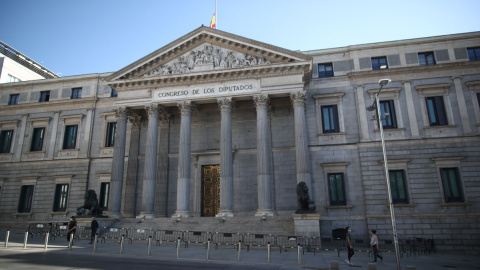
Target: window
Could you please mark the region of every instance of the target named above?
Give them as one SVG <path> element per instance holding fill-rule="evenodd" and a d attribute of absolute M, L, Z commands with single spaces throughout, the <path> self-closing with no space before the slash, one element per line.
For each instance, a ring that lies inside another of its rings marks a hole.
<path fill-rule="evenodd" d="M 111 89 L 111 93 L 110 97 L 117 97 L 118 95 L 117 91 L 113 89 Z"/>
<path fill-rule="evenodd" d="M 435 62 L 434 53 L 432 52 L 425 52 L 421 53 L 418 53 L 419 63 L 420 66 L 429 65 L 433 65 L 437 64 Z"/>
<path fill-rule="evenodd" d="M 8 105 L 13 105 L 18 104 L 19 94 L 12 94 L 9 96 L 9 100 Z"/>
<path fill-rule="evenodd" d="M 100 208 L 101 208 L 104 210 L 108 210 L 108 206 L 109 192 L 110 183 L 108 182 L 103 182 L 101 183 L 100 196 L 100 201 L 99 199 L 100 204 Z"/>
<path fill-rule="evenodd" d="M 448 123 L 444 104 L 443 97 L 441 96 L 435 96 L 433 97 L 426 97 L 425 99 L 426 101 L 427 111 L 429 119 L 430 126 L 437 126 L 448 125 Z"/>
<path fill-rule="evenodd" d="M 382 123 L 383 128 L 388 129 L 397 128 L 396 115 L 395 117 L 394 101 L 392 100 L 387 100 L 385 101 L 380 101 L 380 107 Z"/>
<path fill-rule="evenodd" d="M 77 129 L 78 125 L 69 125 L 65 127 L 65 133 L 63 145 L 63 149 L 75 149 L 76 145 Z"/>
<path fill-rule="evenodd" d="M 116 123 L 114 122 L 109 122 L 107 125 L 107 131 L 106 138 L 105 147 L 113 147 L 114 145 L 115 136 L 116 132 Z"/>
<path fill-rule="evenodd" d="M 41 127 L 43 128 L 35 128 L 33 129 L 32 140 L 30 150 L 31 152 L 38 151 L 42 151 L 43 146 L 43 142 L 44 138 L 45 128 Z"/>
<path fill-rule="evenodd" d="M 21 82 L 21 80 L 10 74 L 8 74 L 7 77 L 7 82 Z"/>
<path fill-rule="evenodd" d="M 408 196 L 408 194 L 404 170 L 390 170 L 389 173 L 391 189 L 392 201 L 394 203 L 409 203 Z"/>
<path fill-rule="evenodd" d="M 388 69 L 387 58 L 385 57 L 379 57 L 375 58 L 371 58 L 372 66 L 372 70 L 377 70 Z"/>
<path fill-rule="evenodd" d="M 318 70 L 319 78 L 329 77 L 333 77 L 334 76 L 333 69 L 333 64 L 331 63 L 327 63 L 325 64 L 319 64 L 318 66 Z"/>
<path fill-rule="evenodd" d="M 346 205 L 345 191 L 344 184 L 344 174 L 342 173 L 329 173 L 328 176 L 329 193 L 330 197 L 330 205 Z"/>
<path fill-rule="evenodd" d="M 2 130 L 0 134 L 0 153 L 10 153 L 13 135 L 13 130 Z"/>
<path fill-rule="evenodd" d="M 327 105 L 325 106 L 321 106 L 322 114 L 323 133 L 338 133 L 339 131 L 339 125 L 338 116 L 337 105 Z"/>
<path fill-rule="evenodd" d="M 18 212 L 21 213 L 27 213 L 31 211 L 32 202 L 34 189 L 34 185 L 23 185 L 21 188 L 20 198 L 18 208 Z"/>
<path fill-rule="evenodd" d="M 82 90 L 82 88 L 72 88 L 71 97 L 71 99 L 77 99 L 81 98 Z"/>
<path fill-rule="evenodd" d="M 457 168 L 440 168 L 441 177 L 445 199 L 445 202 L 464 202 L 462 187 L 460 181 L 459 173 Z"/>
<path fill-rule="evenodd" d="M 66 211 L 68 195 L 69 184 L 57 184 L 56 186 L 55 193 L 53 209 L 54 212 L 62 212 Z"/>
<path fill-rule="evenodd" d="M 41 91 L 40 94 L 39 102 L 45 102 L 49 101 L 50 95 L 50 91 Z"/>
<path fill-rule="evenodd" d="M 477 47 L 473 48 L 467 48 L 467 50 L 468 56 L 470 61 L 476 61 L 480 60 L 480 47 Z"/>

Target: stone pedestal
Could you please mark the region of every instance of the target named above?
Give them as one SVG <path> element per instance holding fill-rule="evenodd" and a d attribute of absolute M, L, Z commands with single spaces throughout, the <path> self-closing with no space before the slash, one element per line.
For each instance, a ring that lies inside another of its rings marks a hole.
<path fill-rule="evenodd" d="M 318 237 L 322 236 L 320 234 L 320 224 L 319 217 L 320 219 L 320 214 L 316 213 L 311 213 L 313 214 L 295 214 L 293 215 L 294 219 L 295 233 L 296 236 Z"/>

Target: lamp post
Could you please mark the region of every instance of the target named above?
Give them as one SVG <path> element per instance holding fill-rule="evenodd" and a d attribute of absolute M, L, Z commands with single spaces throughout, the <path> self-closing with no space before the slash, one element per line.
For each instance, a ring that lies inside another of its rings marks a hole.
<path fill-rule="evenodd" d="M 379 95 L 383 87 L 392 81 L 389 79 L 381 79 L 379 82 L 380 87 L 379 91 L 375 95 L 375 102 L 371 106 L 366 109 L 370 111 L 376 110 L 380 132 L 381 138 L 382 147 L 384 163 L 384 167 L 387 190 L 389 203 L 390 213 L 390 218 L 391 220 L 395 249 L 397 267 L 397 270 L 401 270 L 399 252 L 398 238 L 397 235 L 395 217 L 393 204 L 392 199 L 390 181 L 388 166 L 385 144 L 383 129 L 383 125 L 382 123 L 380 106 Z"/>

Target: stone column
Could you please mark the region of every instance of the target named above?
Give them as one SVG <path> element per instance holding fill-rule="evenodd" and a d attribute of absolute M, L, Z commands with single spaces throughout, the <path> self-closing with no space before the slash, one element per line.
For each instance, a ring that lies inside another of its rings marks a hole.
<path fill-rule="evenodd" d="M 158 144 L 157 167 L 157 178 L 155 192 L 155 215 L 158 217 L 167 217 L 168 195 L 168 172 L 169 158 L 168 154 L 169 146 L 169 124 L 171 115 L 163 111 L 159 116 L 159 137 Z"/>
<path fill-rule="evenodd" d="M 232 99 L 232 97 L 217 99 L 221 112 L 221 124 L 220 147 L 220 211 L 216 216 L 224 217 L 225 216 L 235 216 L 233 210 L 233 166 L 232 143 L 232 125 L 231 121 Z"/>
<path fill-rule="evenodd" d="M 420 136 L 418 126 L 418 121 L 416 116 L 414 104 L 414 100 L 412 95 L 411 82 L 406 80 L 403 84 L 405 91 L 407 110 L 407 112 L 409 120 L 411 133 L 412 138 L 420 138 Z"/>
<path fill-rule="evenodd" d="M 177 195 L 177 209 L 173 217 L 179 218 L 184 217 L 191 217 L 190 212 L 190 187 L 191 153 L 191 114 L 193 107 L 192 101 L 184 101 L 177 104 L 179 108 L 181 116 L 181 121 L 179 145 L 178 166 Z"/>
<path fill-rule="evenodd" d="M 255 216 L 274 216 L 272 205 L 271 196 L 271 184 L 270 161 L 271 152 L 270 147 L 268 127 L 268 106 L 269 100 L 267 95 L 257 95 L 252 97 L 255 103 L 257 112 L 257 171 L 258 193 L 258 209 Z"/>
<path fill-rule="evenodd" d="M 148 116 L 148 125 L 146 146 L 145 155 L 144 177 L 143 181 L 142 204 L 142 210 L 139 217 L 151 218 L 155 217 L 154 211 L 155 193 L 156 173 L 157 157 L 158 123 L 158 119 L 161 108 L 158 104 L 151 104 L 144 107 Z"/>
<path fill-rule="evenodd" d="M 25 138 L 25 133 L 26 129 L 27 121 L 29 114 L 23 114 L 22 117 L 21 125 L 18 138 L 20 138 L 18 140 L 17 149 L 13 148 L 14 156 L 14 157 L 13 161 L 17 162 L 20 161 L 22 155 L 24 142 Z M 15 134 L 12 135 L 16 136 Z"/>
<path fill-rule="evenodd" d="M 296 162 L 296 168 L 297 184 L 301 182 L 305 182 L 310 191 L 309 193 L 311 200 L 314 200 L 312 195 L 313 195 L 312 189 L 310 169 L 310 163 L 308 143 L 308 138 L 306 122 L 305 111 L 305 105 L 306 91 L 301 91 L 290 94 L 291 99 L 294 110 L 295 138 Z"/>
<path fill-rule="evenodd" d="M 60 112 L 56 111 L 55 113 L 54 111 L 54 117 L 52 127 L 52 134 L 51 132 L 49 147 L 47 153 L 47 158 L 48 160 L 52 160 L 54 158 L 55 150 L 55 144 L 57 136 L 58 125 L 59 121 L 59 116 Z"/>
<path fill-rule="evenodd" d="M 112 165 L 111 175 L 109 203 L 109 216 L 115 218 L 121 218 L 121 205 L 122 195 L 123 181 L 124 169 L 125 157 L 126 131 L 127 119 L 129 115 L 129 109 L 125 107 L 121 107 L 114 110 L 117 118 L 116 131 Z"/>
<path fill-rule="evenodd" d="M 461 79 L 461 77 L 453 77 L 455 90 L 460 114 L 460 118 L 462 122 L 462 126 L 464 135 L 470 135 L 472 134 L 472 130 L 470 124 L 469 115 L 463 90 Z"/>
<path fill-rule="evenodd" d="M 123 189 L 122 213 L 124 217 L 132 218 L 135 217 L 136 196 L 137 184 L 137 172 L 138 164 L 139 144 L 140 136 L 141 116 L 130 116 L 129 120 L 131 124 L 131 128 L 129 150 L 129 154 L 127 164 L 127 175 L 125 183 Z"/>
<path fill-rule="evenodd" d="M 358 85 L 360 86 L 356 86 L 356 92 L 358 108 L 359 121 L 360 129 L 361 127 L 360 134 L 360 138 L 362 142 L 371 140 L 370 139 L 369 134 L 367 117 L 367 113 L 365 105 L 364 92 L 363 85 Z"/>

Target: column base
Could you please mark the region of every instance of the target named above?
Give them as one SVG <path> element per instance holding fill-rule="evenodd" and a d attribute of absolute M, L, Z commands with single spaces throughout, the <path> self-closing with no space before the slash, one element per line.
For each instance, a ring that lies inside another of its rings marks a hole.
<path fill-rule="evenodd" d="M 108 212 L 108 216 L 109 218 L 120 219 L 122 218 L 122 216 L 120 212 Z"/>
<path fill-rule="evenodd" d="M 217 215 L 216 213 L 216 217 L 234 217 L 236 216 L 233 211 L 234 210 L 221 210 Z"/>
<path fill-rule="evenodd" d="M 155 216 L 156 218 L 155 213 L 147 212 L 140 212 L 140 214 L 135 218 L 140 219 L 138 218 L 144 219 L 155 218 Z"/>
<path fill-rule="evenodd" d="M 269 209 L 267 209 L 259 210 L 261 209 L 257 210 L 256 214 L 254 215 L 257 217 L 264 217 L 271 216 L 269 217 L 276 216 L 275 212 L 273 210 Z"/>
<path fill-rule="evenodd" d="M 192 216 L 189 211 L 176 211 L 174 215 L 172 215 L 172 218 L 178 218 L 176 219 L 184 218 L 188 218 L 192 217 Z"/>

